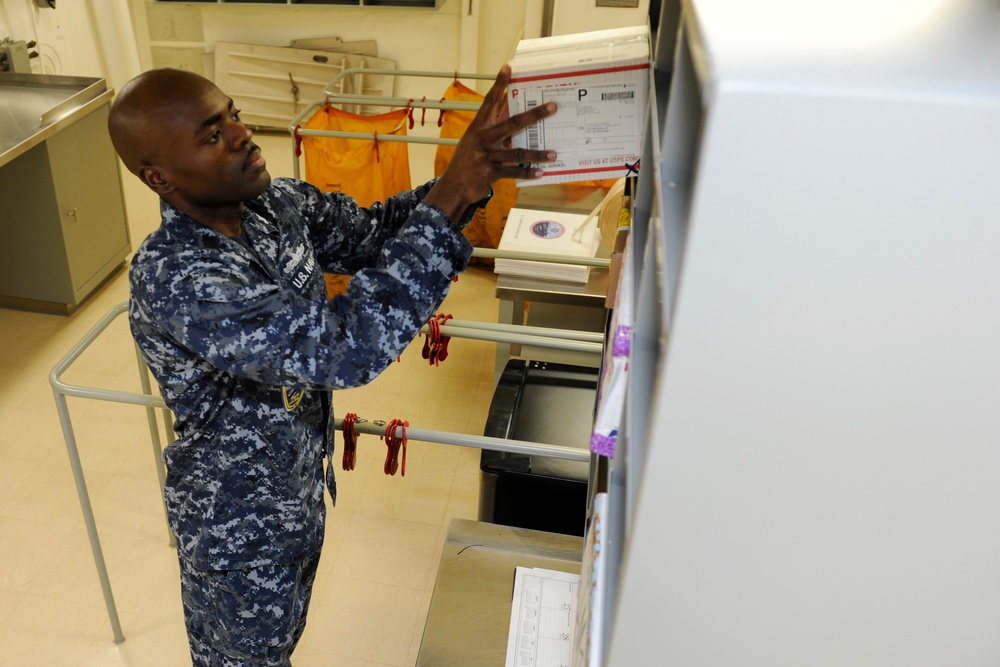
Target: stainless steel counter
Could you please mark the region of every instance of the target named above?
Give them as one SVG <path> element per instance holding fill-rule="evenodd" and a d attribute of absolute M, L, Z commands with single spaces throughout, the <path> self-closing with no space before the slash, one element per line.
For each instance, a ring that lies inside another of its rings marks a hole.
<path fill-rule="evenodd" d="M 77 118 L 87 114 L 99 105 L 110 100 L 112 95 L 103 78 L 4 73 L 0 71 L 0 167 L 37 145 L 41 143 Z"/>
<path fill-rule="evenodd" d="M 505 661 L 515 568 L 519 566 L 544 568 L 579 574 L 583 543 L 583 538 L 453 518 L 446 538 L 422 640 L 416 663 L 416 667 L 503 667 Z"/>

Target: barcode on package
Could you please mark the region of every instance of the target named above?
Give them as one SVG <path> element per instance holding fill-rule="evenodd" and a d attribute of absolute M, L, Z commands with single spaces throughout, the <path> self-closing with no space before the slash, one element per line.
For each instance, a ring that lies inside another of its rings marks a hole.
<path fill-rule="evenodd" d="M 635 91 L 604 92 L 601 97 L 602 101 L 630 100 L 635 98 Z"/>
<path fill-rule="evenodd" d="M 541 150 L 540 126 L 540 122 L 528 127 L 526 131 L 527 141 L 527 148 L 530 150 Z"/>
<path fill-rule="evenodd" d="M 526 129 L 526 143 L 529 150 L 541 150 L 540 121 L 530 126 Z M 535 98 L 526 98 L 526 111 L 529 111 L 539 105 L 541 99 Z"/>

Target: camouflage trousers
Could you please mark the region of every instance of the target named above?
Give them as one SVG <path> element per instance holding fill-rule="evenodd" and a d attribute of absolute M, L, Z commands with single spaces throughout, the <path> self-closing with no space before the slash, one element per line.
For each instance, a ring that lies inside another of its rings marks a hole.
<path fill-rule="evenodd" d="M 210 571 L 196 569 L 182 557 L 180 563 L 182 599 L 186 626 L 194 667 L 290 667 L 290 657 L 304 630 L 309 601 L 319 559 L 318 553 L 301 562 L 285 565 L 266 565 L 246 570 Z"/>

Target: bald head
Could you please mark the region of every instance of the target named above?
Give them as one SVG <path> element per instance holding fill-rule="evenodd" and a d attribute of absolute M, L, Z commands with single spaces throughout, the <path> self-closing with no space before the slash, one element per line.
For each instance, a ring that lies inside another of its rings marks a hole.
<path fill-rule="evenodd" d="M 141 167 L 155 162 L 159 156 L 158 130 L 175 117 L 178 109 L 197 97 L 207 88 L 215 88 L 215 84 L 200 75 L 184 70 L 162 68 L 144 72 L 127 83 L 122 87 L 110 109 L 108 123 L 109 133 L 116 151 L 129 171 L 138 175 Z"/>
<path fill-rule="evenodd" d="M 252 141 L 252 132 L 241 120 L 234 101 L 209 80 L 191 72 L 173 69 L 154 69 L 140 75 L 121 88 L 110 110 L 108 122 L 110 138 L 124 165 L 164 201 L 196 220 L 227 234 L 239 229 L 243 203 L 263 193 L 271 183 L 260 148 Z"/>

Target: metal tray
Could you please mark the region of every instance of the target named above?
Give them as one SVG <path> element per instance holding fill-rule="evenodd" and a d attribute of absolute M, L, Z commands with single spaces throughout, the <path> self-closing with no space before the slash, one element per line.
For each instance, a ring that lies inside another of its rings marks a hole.
<path fill-rule="evenodd" d="M 113 94 L 103 78 L 25 74 L 0 73 L 0 167 L 43 141 L 64 126 L 83 116 L 97 106 L 110 99 Z"/>

